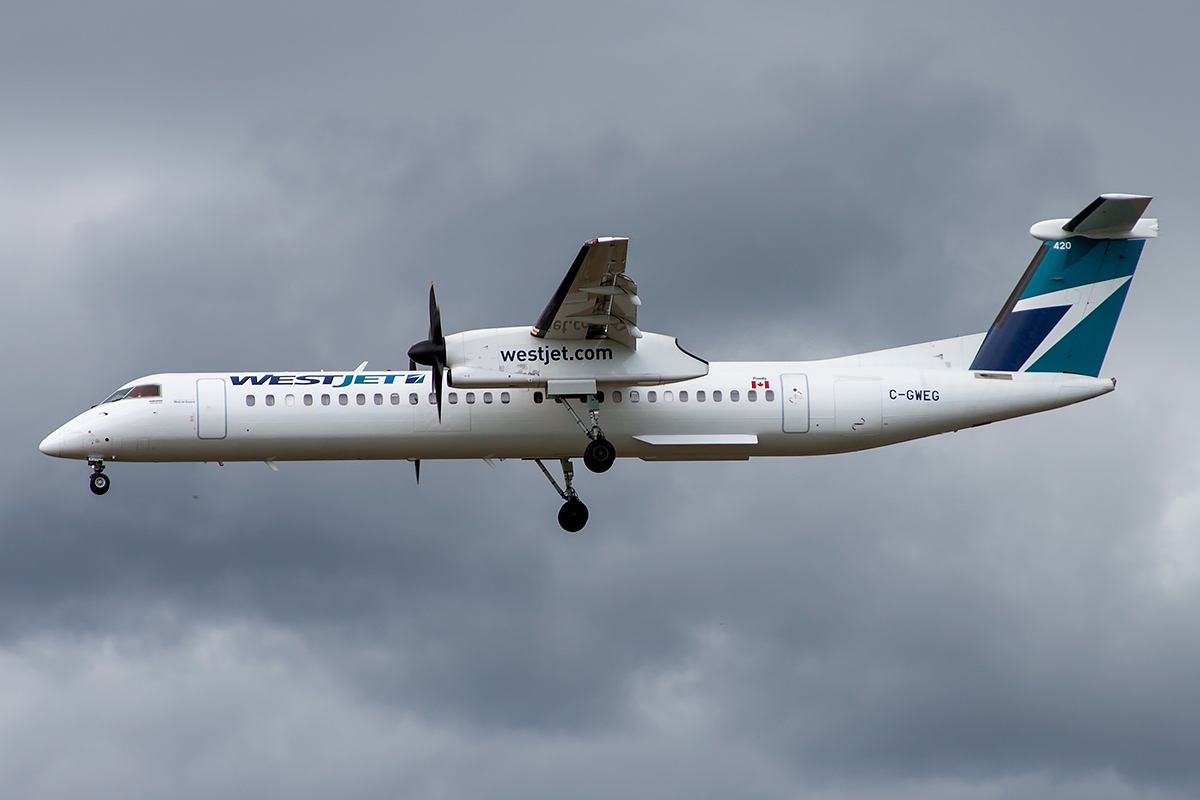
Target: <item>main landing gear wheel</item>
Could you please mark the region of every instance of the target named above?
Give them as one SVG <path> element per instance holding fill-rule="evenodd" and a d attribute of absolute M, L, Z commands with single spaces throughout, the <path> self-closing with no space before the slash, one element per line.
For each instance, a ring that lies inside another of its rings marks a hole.
<path fill-rule="evenodd" d="M 597 394 L 587 394 L 586 398 L 591 424 L 590 429 L 570 405 L 569 397 L 563 396 L 558 398 L 565 408 L 575 420 L 581 429 L 590 439 L 583 456 L 585 465 L 593 473 L 602 473 L 610 469 L 616 458 L 615 448 L 604 436 L 599 424 L 600 413 Z"/>
<path fill-rule="evenodd" d="M 616 456 L 615 449 L 609 441 L 601 437 L 590 442 L 587 446 L 584 453 L 584 463 L 589 470 L 595 473 L 602 473 L 608 470 L 614 463 Z"/>
<path fill-rule="evenodd" d="M 558 513 L 558 520 L 561 527 L 565 530 L 572 533 L 578 532 L 586 525 L 589 515 L 587 507 L 579 499 L 573 485 L 574 470 L 569 458 L 560 458 L 564 478 L 565 488 L 561 488 L 539 458 L 533 460 L 565 502 Z"/>
<path fill-rule="evenodd" d="M 110 479 L 103 472 L 97 471 L 92 474 L 89 481 L 90 489 L 94 495 L 103 495 L 110 489 Z"/>
<path fill-rule="evenodd" d="M 587 524 L 589 513 L 586 505 L 576 498 L 571 498 L 562 505 L 558 514 L 558 520 L 561 527 L 566 531 L 572 533 L 580 531 Z"/>

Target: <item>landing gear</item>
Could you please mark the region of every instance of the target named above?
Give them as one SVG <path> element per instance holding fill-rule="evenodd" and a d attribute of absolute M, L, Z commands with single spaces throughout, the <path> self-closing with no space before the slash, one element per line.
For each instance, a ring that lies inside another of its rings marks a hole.
<path fill-rule="evenodd" d="M 573 466 L 569 458 L 561 458 L 565 489 L 560 487 L 540 459 L 533 459 L 538 466 L 565 502 L 559 511 L 558 520 L 561 527 L 565 530 L 572 533 L 578 532 L 586 525 L 589 515 L 586 505 L 581 501 L 573 487 Z"/>
<path fill-rule="evenodd" d="M 586 524 L 589 514 L 587 506 L 577 499 L 570 499 L 563 504 L 558 514 L 558 520 L 561 527 L 568 532 L 574 533 L 580 531 Z"/>
<path fill-rule="evenodd" d="M 616 457 L 615 448 L 604 436 L 599 424 L 599 417 L 600 413 L 597 395 L 589 393 L 586 397 L 591 423 L 590 427 L 581 420 L 579 416 L 571 406 L 566 396 L 559 398 L 568 411 L 591 441 L 585 450 L 583 458 L 586 468 L 595 473 L 602 473 L 608 470 L 614 462 Z"/>
<path fill-rule="evenodd" d="M 590 442 L 584 452 L 584 462 L 588 469 L 595 473 L 602 473 L 608 470 L 614 462 L 616 457 L 615 450 L 609 441 L 601 437 Z"/>
<path fill-rule="evenodd" d="M 98 496 L 103 495 L 109 490 L 111 483 L 107 475 L 104 474 L 104 465 L 103 461 L 89 459 L 88 463 L 93 468 L 93 473 L 90 477 L 89 482 L 90 489 L 92 493 Z"/>

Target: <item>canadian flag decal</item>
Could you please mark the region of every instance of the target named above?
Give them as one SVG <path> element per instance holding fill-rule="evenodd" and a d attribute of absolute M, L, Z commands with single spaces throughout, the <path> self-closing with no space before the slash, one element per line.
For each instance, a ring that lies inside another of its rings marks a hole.
<path fill-rule="evenodd" d="M 762 378 L 752 378 L 750 388 L 755 389 L 759 388 L 766 389 L 770 389 L 769 380 Z"/>

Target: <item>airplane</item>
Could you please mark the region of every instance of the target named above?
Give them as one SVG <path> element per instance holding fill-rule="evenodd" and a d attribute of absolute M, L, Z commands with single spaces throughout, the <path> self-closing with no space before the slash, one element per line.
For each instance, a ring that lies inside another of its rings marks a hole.
<path fill-rule="evenodd" d="M 413 461 L 418 484 L 422 459 L 533 460 L 563 500 L 557 519 L 566 532 L 581 531 L 590 515 L 574 486 L 573 456 L 597 474 L 610 470 L 618 454 L 653 461 L 746 460 L 752 457 L 831 454 L 869 449 L 1057 408 L 1109 393 L 1117 383 L 1099 373 L 1146 239 L 1158 236 L 1158 221 L 1141 217 L 1152 197 L 1104 193 L 1073 218 L 1041 221 L 1029 230 L 1041 245 L 987 332 L 837 358 L 812 361 L 709 362 L 684 350 L 676 338 L 638 329 L 639 288 L 626 273 L 627 238 L 598 238 L 585 242 L 539 319 L 529 326 L 471 330 L 446 336 L 431 283 L 427 339 L 410 347 L 408 370 L 366 370 L 367 361 L 348 372 L 313 370 L 155 374 L 137 378 L 45 437 L 39 449 L 48 456 L 84 460 L 91 466 L 90 490 L 100 496 L 111 488 L 105 462 L 191 462 L 278 461 L 384 459 Z M 562 486 L 542 462 L 557 459 L 562 467 Z"/>

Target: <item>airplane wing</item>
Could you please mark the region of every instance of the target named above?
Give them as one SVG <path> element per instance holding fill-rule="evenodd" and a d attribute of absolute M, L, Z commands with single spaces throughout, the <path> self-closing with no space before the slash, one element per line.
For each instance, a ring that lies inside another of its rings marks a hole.
<path fill-rule="evenodd" d="M 628 243 L 628 238 L 606 237 L 592 240 L 584 244 L 565 277 L 533 328 L 531 333 L 538 338 L 572 340 L 609 338 L 636 350 L 636 340 L 643 337 L 637 326 L 637 308 L 640 304 L 635 283 L 624 274 Z"/>

